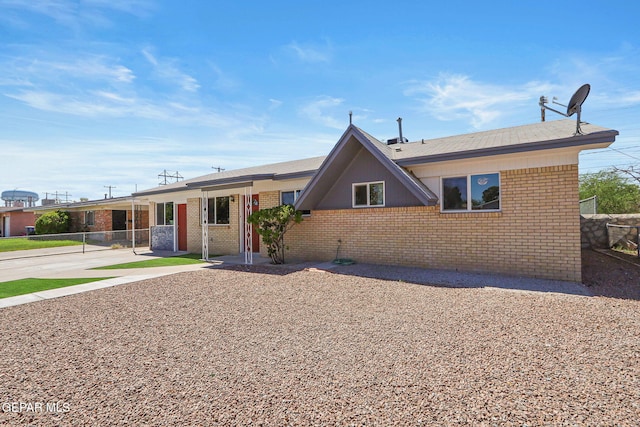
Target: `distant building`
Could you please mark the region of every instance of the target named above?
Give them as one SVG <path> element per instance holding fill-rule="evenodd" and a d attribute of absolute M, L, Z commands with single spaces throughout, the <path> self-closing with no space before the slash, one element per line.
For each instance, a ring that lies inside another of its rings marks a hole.
<path fill-rule="evenodd" d="M 5 203 L 5 207 L 34 207 L 39 199 L 38 194 L 34 192 L 28 191 L 19 190 L 15 189 L 16 190 L 11 190 L 3 191 L 0 197 Z"/>
<path fill-rule="evenodd" d="M 28 234 L 27 227 L 35 227 L 35 214 L 32 212 L 27 212 L 24 207 L 0 207 L 0 237 L 5 237 L 20 236 Z"/>

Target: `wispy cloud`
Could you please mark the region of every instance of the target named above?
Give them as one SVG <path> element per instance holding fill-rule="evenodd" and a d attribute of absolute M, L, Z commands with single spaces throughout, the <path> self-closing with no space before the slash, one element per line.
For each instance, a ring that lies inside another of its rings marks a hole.
<path fill-rule="evenodd" d="M 269 98 L 270 107 L 269 105 L 269 110 L 275 110 L 281 107 L 283 103 L 283 101 L 276 99 L 271 98 L 270 100 Z"/>
<path fill-rule="evenodd" d="M 347 123 L 345 119 L 340 120 L 335 117 L 337 113 L 337 108 L 343 104 L 344 100 L 340 98 L 336 98 L 328 96 L 321 96 L 301 107 L 300 110 L 301 115 L 308 119 L 334 129 L 343 129 Z M 346 116 L 347 112 L 342 112 Z"/>
<path fill-rule="evenodd" d="M 146 16 L 154 7 L 150 0 L 84 0 L 79 2 L 72 0 L 3 0 L 0 4 L 0 10 L 13 11 L 24 11 L 48 17 L 60 25 L 75 28 L 98 25 L 103 26 L 111 25 L 112 20 L 104 15 L 108 12 L 119 12 L 141 17 Z M 27 21 L 12 14 L 9 19 L 4 18 L 4 21 L 17 27 L 25 29 L 31 26 Z"/>
<path fill-rule="evenodd" d="M 286 49 L 293 53 L 301 62 L 314 63 L 329 62 L 331 59 L 331 47 L 329 43 L 322 45 L 314 45 L 308 44 L 302 45 L 295 41 L 293 41 L 286 46 Z"/>
<path fill-rule="evenodd" d="M 162 81 L 170 83 L 175 83 L 184 90 L 190 92 L 196 92 L 200 87 L 198 81 L 193 77 L 179 69 L 177 65 L 177 60 L 173 59 L 167 59 L 163 58 L 159 59 L 152 53 L 151 48 L 142 48 L 142 53 L 149 63 L 154 66 L 155 73 Z"/>
<path fill-rule="evenodd" d="M 213 74 L 213 80 L 212 87 L 218 90 L 226 91 L 233 90 L 240 86 L 239 82 L 237 81 L 226 73 L 216 64 L 210 63 L 209 66 Z"/>
<path fill-rule="evenodd" d="M 5 94 L 9 98 L 20 101 L 31 107 L 39 110 L 84 117 L 99 118 L 120 117 L 125 118 L 134 117 L 184 125 L 194 125 L 225 129 L 240 127 L 244 122 L 253 123 L 260 123 L 260 118 L 241 113 L 237 111 L 221 113 L 214 110 L 172 101 L 165 102 L 134 96 L 128 97 L 117 93 L 105 91 L 92 91 L 85 94 L 77 94 L 70 96 L 64 93 L 30 90 L 23 90 L 15 93 Z"/>
<path fill-rule="evenodd" d="M 498 85 L 475 81 L 464 75 L 441 74 L 437 79 L 426 81 L 412 81 L 404 92 L 406 96 L 412 97 L 421 103 L 423 111 L 440 120 L 446 121 L 457 120 L 468 120 L 471 125 L 476 128 L 481 128 L 500 119 L 515 107 L 534 100 L 551 87 L 548 83 L 538 82 L 531 82 L 518 86 Z"/>
<path fill-rule="evenodd" d="M 37 58 L 30 55 L 23 57 L 12 58 L 9 63 L 1 64 L 5 70 L 5 78 L 0 81 L 0 85 L 7 86 L 32 86 L 37 83 L 45 83 L 59 85 L 68 85 L 70 81 L 79 79 L 110 84 L 125 84 L 133 82 L 136 77 L 131 69 L 106 56 L 100 55 L 89 55 L 83 56 L 75 54 L 73 58 L 58 57 L 54 60 Z"/>

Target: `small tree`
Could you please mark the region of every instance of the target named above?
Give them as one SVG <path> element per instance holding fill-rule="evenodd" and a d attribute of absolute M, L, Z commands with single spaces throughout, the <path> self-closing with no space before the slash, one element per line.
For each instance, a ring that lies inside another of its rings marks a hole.
<path fill-rule="evenodd" d="M 284 254 L 285 250 L 284 237 L 285 234 L 293 225 L 302 222 L 302 213 L 298 211 L 291 205 L 282 205 L 277 207 L 262 209 L 254 212 L 248 217 L 247 221 L 257 228 L 257 232 L 262 236 L 262 241 L 267 247 L 267 252 L 274 264 L 283 264 L 285 260 Z"/>
<path fill-rule="evenodd" d="M 597 206 L 598 213 L 610 214 L 636 213 L 639 211 L 640 199 L 640 187 L 631 181 L 619 171 L 609 169 L 600 171 L 595 173 L 588 173 L 580 176 L 580 188 L 579 186 L 580 199 L 585 199 L 593 196 L 597 196 L 598 205 Z"/>
<path fill-rule="evenodd" d="M 45 213 L 38 218 L 35 223 L 35 228 L 36 234 L 56 234 L 69 232 L 71 222 L 70 213 L 58 210 L 57 211 Z"/>

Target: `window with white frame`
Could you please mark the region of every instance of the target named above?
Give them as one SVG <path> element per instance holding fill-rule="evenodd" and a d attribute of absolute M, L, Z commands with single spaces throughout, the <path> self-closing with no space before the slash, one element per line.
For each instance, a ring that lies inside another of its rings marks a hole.
<path fill-rule="evenodd" d="M 207 214 L 208 224 L 213 225 L 226 225 L 230 223 L 230 196 L 226 196 L 222 197 L 218 197 L 208 198 L 207 205 Z"/>
<path fill-rule="evenodd" d="M 385 188 L 384 181 L 378 181 L 380 182 L 356 183 L 352 184 L 352 207 L 385 207 Z"/>
<path fill-rule="evenodd" d="M 289 205 L 293 205 L 298 198 L 300 194 L 301 190 L 295 190 L 291 191 L 283 191 L 280 193 L 281 197 L 281 204 L 284 205 L 288 204 Z"/>
<path fill-rule="evenodd" d="M 487 174 L 477 174 L 464 176 L 446 177 L 442 178 L 441 193 L 441 211 L 484 211 L 491 210 L 495 211 L 500 210 L 500 173 L 489 173 Z"/>
<path fill-rule="evenodd" d="M 87 226 L 94 226 L 95 224 L 95 212 L 93 211 L 85 211 L 85 218 L 84 224 Z"/>
<path fill-rule="evenodd" d="M 173 209 L 174 205 L 173 202 L 169 202 L 165 203 L 156 203 L 156 225 L 173 225 L 174 218 L 174 214 Z"/>

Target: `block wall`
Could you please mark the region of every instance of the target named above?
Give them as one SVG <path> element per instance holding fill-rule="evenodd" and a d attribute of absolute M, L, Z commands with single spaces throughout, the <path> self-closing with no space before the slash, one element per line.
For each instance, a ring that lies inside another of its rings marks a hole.
<path fill-rule="evenodd" d="M 491 272 L 581 282 L 580 229 L 578 195 L 578 165 L 559 166 L 505 171 L 501 172 L 501 212 L 440 213 L 440 206 L 426 207 L 380 208 L 315 211 L 300 224 L 294 226 L 284 238 L 290 248 L 288 257 L 312 260 L 332 260 L 337 257 L 353 259 L 360 262 L 482 272 Z"/>

